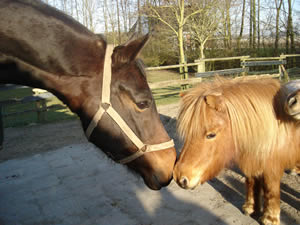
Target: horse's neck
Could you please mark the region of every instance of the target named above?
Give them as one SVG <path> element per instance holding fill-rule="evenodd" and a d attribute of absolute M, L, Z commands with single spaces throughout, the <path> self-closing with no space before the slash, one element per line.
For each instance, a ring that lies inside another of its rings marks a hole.
<path fill-rule="evenodd" d="M 78 96 L 83 96 L 83 88 L 92 89 L 94 79 L 97 79 L 103 68 L 102 58 L 104 58 L 105 42 L 99 37 L 91 32 L 78 22 L 55 9 L 39 1 L 31 1 L 22 0 L 18 1 L 0 1 L 0 28 L 1 32 L 0 53 L 0 83 L 12 83 L 36 87 L 48 90 L 56 95 L 74 111 L 82 103 L 78 100 Z"/>
<path fill-rule="evenodd" d="M 91 95 L 96 94 L 101 84 L 101 72 L 99 72 L 98 76 L 83 76 L 61 75 L 54 74 L 40 69 L 33 66 L 20 60 L 10 56 L 6 56 L 2 54 L 0 57 L 0 84 L 7 84 L 9 83 L 14 84 L 23 85 L 45 89 L 57 96 L 61 100 L 73 111 L 76 112 L 86 99 L 91 97 Z"/>

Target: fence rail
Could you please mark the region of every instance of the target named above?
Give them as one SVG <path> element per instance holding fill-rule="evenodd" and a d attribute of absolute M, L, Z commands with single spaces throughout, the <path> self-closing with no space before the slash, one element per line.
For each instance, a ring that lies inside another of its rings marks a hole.
<path fill-rule="evenodd" d="M 173 65 L 166 66 L 150 67 L 145 68 L 146 71 L 160 70 L 171 69 L 179 68 L 187 66 L 187 67 L 194 66 L 198 66 L 206 62 L 223 61 L 237 60 L 238 59 L 242 62 L 246 61 L 250 61 L 277 60 L 283 60 L 289 57 L 300 57 L 300 54 L 288 54 L 284 55 L 280 55 L 279 57 L 256 57 L 252 58 L 249 56 L 240 56 L 232 57 L 212 58 L 207 58 L 195 60 L 195 62 L 194 63 L 190 63 Z M 206 72 L 204 71 L 196 71 L 199 72 Z"/>
<path fill-rule="evenodd" d="M 254 78 L 263 77 L 287 77 L 287 73 L 282 64 L 286 64 L 286 59 L 289 57 L 300 57 L 300 54 L 289 54 L 287 55 L 281 55 L 278 57 L 256 57 L 252 58 L 249 56 L 226 57 L 220 58 L 213 58 L 197 60 L 193 63 L 182 64 L 165 66 L 155 67 L 150 67 L 146 68 L 146 71 L 161 70 L 171 69 L 178 68 L 186 66 L 198 66 L 197 71 L 198 74 L 202 72 L 206 74 L 206 73 L 211 74 L 215 74 L 219 72 L 217 71 L 199 71 L 205 62 L 222 61 L 236 60 L 240 59 L 240 64 L 242 68 L 234 68 L 240 72 L 248 72 L 246 66 L 252 66 L 255 61 L 260 61 L 255 63 L 259 66 L 265 64 L 276 65 L 280 67 L 279 73 L 274 74 L 264 73 L 257 76 L 254 75 L 250 76 Z M 150 88 L 153 89 L 162 88 L 170 86 L 177 86 L 190 84 L 191 85 L 198 83 L 202 81 L 202 77 L 195 77 L 197 78 L 192 78 L 181 80 L 180 79 L 176 80 L 171 80 L 152 83 L 149 84 Z M 162 95 L 166 95 L 165 91 Z M 241 73 L 244 75 L 247 73 Z M 224 70 L 219 70 L 220 72 Z M 227 69 L 230 71 L 231 69 Z M 282 72 L 284 73 L 282 76 Z M 200 64 L 200 69 L 199 67 Z"/>

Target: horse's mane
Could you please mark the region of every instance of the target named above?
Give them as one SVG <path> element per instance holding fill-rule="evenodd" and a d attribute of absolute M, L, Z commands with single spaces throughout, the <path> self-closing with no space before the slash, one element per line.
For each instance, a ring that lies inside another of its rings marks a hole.
<path fill-rule="evenodd" d="M 262 157 L 266 154 L 270 154 L 275 147 L 283 146 L 287 136 L 290 129 L 286 127 L 288 123 L 284 123 L 281 119 L 283 107 L 277 105 L 280 94 L 280 81 L 273 79 L 238 79 L 230 80 L 217 77 L 213 82 L 203 82 L 195 88 L 183 95 L 179 112 L 178 121 L 178 130 L 180 135 L 186 139 L 200 133 L 209 121 L 206 117 L 205 113 L 207 105 L 204 100 L 204 96 L 213 94 L 221 96 L 231 122 L 232 134 L 236 148 L 241 153 L 248 153 Z"/>

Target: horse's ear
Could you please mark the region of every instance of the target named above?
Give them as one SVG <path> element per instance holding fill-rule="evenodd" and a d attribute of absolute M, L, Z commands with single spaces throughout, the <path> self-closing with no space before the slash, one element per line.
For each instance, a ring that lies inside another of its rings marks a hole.
<path fill-rule="evenodd" d="M 137 39 L 128 41 L 126 44 L 119 46 L 118 46 L 114 49 L 113 60 L 113 66 L 121 66 L 128 63 L 134 61 L 137 56 L 149 39 L 149 35 L 147 34 Z"/>
<path fill-rule="evenodd" d="M 224 106 L 223 100 L 221 95 L 219 94 L 213 95 L 215 94 L 210 94 L 212 95 L 206 95 L 204 98 L 205 101 L 208 106 L 218 111 L 224 111 L 225 107 Z"/>
<path fill-rule="evenodd" d="M 143 48 L 148 41 L 150 36 L 151 35 L 147 34 L 137 39 L 133 40 L 132 41 L 133 37 L 129 42 L 127 42 L 125 46 L 125 50 L 127 54 L 126 55 L 131 59 L 129 60 L 134 60 L 137 56 L 139 53 Z"/>

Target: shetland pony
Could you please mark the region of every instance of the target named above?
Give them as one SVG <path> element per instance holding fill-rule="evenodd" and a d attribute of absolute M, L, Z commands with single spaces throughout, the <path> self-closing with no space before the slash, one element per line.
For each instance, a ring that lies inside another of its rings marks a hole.
<path fill-rule="evenodd" d="M 264 192 L 264 199 L 263 214 L 261 218 L 262 224 L 280 225 L 280 180 L 286 168 L 292 168 L 300 159 L 300 126 L 288 115 L 284 111 L 283 100 L 285 95 L 281 89 L 279 81 L 272 79 L 253 80 L 248 79 L 228 80 L 218 78 L 214 81 L 201 84 L 197 87 L 183 94 L 178 119 L 178 132 L 184 139 L 184 145 L 174 169 L 173 176 L 180 187 L 187 189 L 193 189 L 197 186 L 216 176 L 223 168 L 232 162 L 236 163 L 245 175 L 247 194 L 243 210 L 247 215 L 260 213 L 260 193 Z"/>

